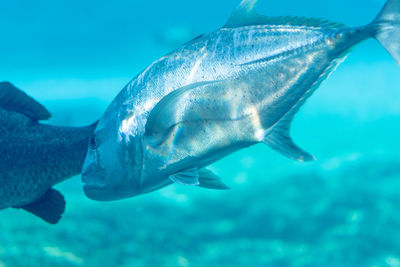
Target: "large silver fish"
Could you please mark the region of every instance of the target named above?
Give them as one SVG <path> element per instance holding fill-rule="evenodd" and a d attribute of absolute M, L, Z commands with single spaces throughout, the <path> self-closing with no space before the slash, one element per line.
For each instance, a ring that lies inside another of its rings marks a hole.
<path fill-rule="evenodd" d="M 400 64 L 400 0 L 388 0 L 383 9 L 374 21 L 366 26 L 353 28 L 319 19 L 312 19 L 300 17 L 267 17 L 255 13 L 256 0 L 244 0 L 223 28 L 195 39 L 173 52 L 156 61 L 128 84 L 113 101 L 100 121 L 90 143 L 82 177 L 86 196 L 96 200 L 112 200 L 130 197 L 153 191 L 174 182 L 217 189 L 227 188 L 219 178 L 204 167 L 238 150 L 262 142 L 288 157 L 300 161 L 309 161 L 315 158 L 294 144 L 289 134 L 291 121 L 298 110 L 321 83 L 342 61 L 353 46 L 369 38 L 375 38 L 389 51 L 396 61 Z"/>
<path fill-rule="evenodd" d="M 37 121 L 49 119 L 51 115 L 43 106 L 8 82 L 1 82 L 0 87 L 0 210 L 11 207 L 16 208 L 21 208 L 36 215 L 49 223 L 57 223 L 65 209 L 65 202 L 61 193 L 51 188 L 56 184 L 80 173 L 87 150 L 87 143 L 95 128 L 96 124 L 86 127 L 62 127 L 43 124 Z"/>

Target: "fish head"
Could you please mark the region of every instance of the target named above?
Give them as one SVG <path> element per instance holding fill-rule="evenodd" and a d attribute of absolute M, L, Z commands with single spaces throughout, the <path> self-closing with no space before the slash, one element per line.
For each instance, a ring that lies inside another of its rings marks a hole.
<path fill-rule="evenodd" d="M 125 136 L 119 129 L 114 121 L 105 123 L 101 120 L 94 133 L 90 139 L 88 151 L 82 172 L 82 181 L 84 184 L 83 188 L 86 196 L 94 200 L 103 201 L 117 200 L 131 197 L 140 194 L 139 188 L 140 182 L 140 168 L 137 168 L 135 164 L 137 158 L 140 158 L 140 154 L 135 148 L 139 144 L 134 136 Z"/>

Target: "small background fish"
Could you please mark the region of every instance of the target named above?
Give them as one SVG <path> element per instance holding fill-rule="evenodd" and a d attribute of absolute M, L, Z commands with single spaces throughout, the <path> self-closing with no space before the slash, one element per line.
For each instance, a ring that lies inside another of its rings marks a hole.
<path fill-rule="evenodd" d="M 400 71 L 391 57 L 376 41 L 370 40 L 356 48 L 346 61 L 318 90 L 297 115 L 292 128 L 293 139 L 318 158 L 316 162 L 306 165 L 294 162 L 261 145 L 237 153 L 211 167 L 233 188 L 225 193 L 178 186 L 173 186 L 140 198 L 109 203 L 95 203 L 84 196 L 79 178 L 56 187 L 66 194 L 68 213 L 55 228 L 17 210 L 6 210 L 0 212 L 0 266 L 32 266 L 32 264 L 70 266 L 118 265 L 133 266 L 212 266 L 224 264 L 234 266 L 400 266 L 400 216 L 399 197 L 400 165 L 398 136 L 400 131 Z M 110 101 L 134 74 L 138 73 L 155 59 L 168 52 L 171 48 L 155 42 L 154 34 L 168 26 L 173 27 L 184 23 L 201 32 L 208 32 L 224 24 L 239 1 L 162 1 L 158 0 L 119 2 L 99 1 L 94 4 L 63 0 L 26 3 L 24 7 L 17 2 L 0 3 L 0 80 L 12 80 L 53 112 L 52 124 L 88 125 L 101 116 Z M 309 17 L 320 17 L 354 26 L 363 25 L 374 18 L 385 1 L 346 1 L 287 0 L 283 1 L 260 1 L 259 13 L 270 15 L 303 15 Z M 94 111 L 86 112 L 88 104 Z"/>

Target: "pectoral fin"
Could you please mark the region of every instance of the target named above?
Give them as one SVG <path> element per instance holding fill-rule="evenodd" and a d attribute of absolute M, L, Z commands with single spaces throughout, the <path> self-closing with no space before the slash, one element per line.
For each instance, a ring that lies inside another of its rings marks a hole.
<path fill-rule="evenodd" d="M 232 108 L 239 109 L 231 104 L 238 98 L 233 94 L 227 93 L 233 85 L 229 84 L 229 81 L 217 81 L 196 83 L 177 89 L 166 96 L 156 105 L 150 113 L 146 125 L 146 135 L 151 136 L 155 136 L 160 134 L 164 134 L 177 125 L 183 125 L 189 123 L 207 121 L 221 121 L 242 119 L 246 114 L 241 117 L 233 117 Z M 240 85 L 236 84 L 236 88 L 231 91 L 240 90 Z"/>
<path fill-rule="evenodd" d="M 52 188 L 47 191 L 43 197 L 36 201 L 25 206 L 19 207 L 39 217 L 45 221 L 51 224 L 57 224 L 65 210 L 65 201 L 63 196 L 60 192 Z"/>
<path fill-rule="evenodd" d="M 194 112 L 193 111 L 191 115 L 186 112 L 187 106 L 192 106 L 197 105 L 190 101 L 191 97 L 191 91 L 207 85 L 212 84 L 212 82 L 202 82 L 189 85 L 178 89 L 172 92 L 163 98 L 153 109 L 149 115 L 148 119 L 146 123 L 146 134 L 152 135 L 165 132 L 168 129 L 177 124 L 189 119 L 196 120 Z"/>

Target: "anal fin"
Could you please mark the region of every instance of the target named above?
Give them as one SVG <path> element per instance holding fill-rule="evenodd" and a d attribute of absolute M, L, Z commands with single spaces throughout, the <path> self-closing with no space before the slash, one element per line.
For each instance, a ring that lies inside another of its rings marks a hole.
<path fill-rule="evenodd" d="M 282 154 L 287 157 L 301 162 L 306 161 L 314 161 L 315 157 L 302 149 L 295 144 L 287 132 L 272 131 L 264 140 L 264 143 L 276 151 Z"/>
<path fill-rule="evenodd" d="M 317 159 L 314 156 L 307 152 L 302 149 L 295 144 L 290 136 L 290 127 L 295 115 L 304 102 L 308 98 L 309 94 L 305 94 L 307 95 L 302 99 L 284 116 L 273 126 L 271 131 L 264 138 L 263 142 L 276 151 L 282 154 L 287 157 L 301 162 L 308 161 L 313 161 Z"/>
<path fill-rule="evenodd" d="M 54 189 L 50 188 L 44 195 L 43 197 L 34 202 L 24 206 L 19 207 L 39 217 L 50 224 L 54 224 L 58 223 L 61 217 L 65 210 L 65 200 L 62 194 L 58 191 Z"/>

